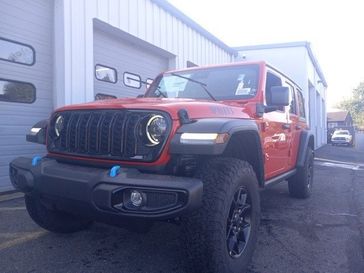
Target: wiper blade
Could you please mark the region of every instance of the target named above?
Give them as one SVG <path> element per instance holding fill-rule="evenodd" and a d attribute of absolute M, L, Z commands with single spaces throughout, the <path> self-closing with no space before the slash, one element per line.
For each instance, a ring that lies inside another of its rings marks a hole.
<path fill-rule="evenodd" d="M 212 100 L 217 101 L 215 97 L 209 92 L 207 88 L 207 84 L 190 78 L 180 75 L 176 73 L 171 73 L 171 75 L 182 78 L 187 80 L 198 84 L 202 87 Z"/>
<path fill-rule="evenodd" d="M 161 94 L 164 98 L 168 98 L 169 97 L 165 94 L 167 93 L 162 92 L 159 86 L 158 86 L 155 88 L 159 91 L 158 92 L 159 97 Z"/>

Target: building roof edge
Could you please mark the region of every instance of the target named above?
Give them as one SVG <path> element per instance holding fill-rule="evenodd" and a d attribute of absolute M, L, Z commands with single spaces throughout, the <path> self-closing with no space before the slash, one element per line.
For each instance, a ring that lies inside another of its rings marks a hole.
<path fill-rule="evenodd" d="M 152 0 L 150 1 L 154 3 L 162 8 L 166 11 L 182 21 L 184 23 L 195 30 L 208 39 L 223 49 L 233 56 L 237 56 L 238 52 L 233 48 L 225 44 L 225 43 L 209 32 L 200 25 L 193 20 L 167 1 L 165 0 Z"/>

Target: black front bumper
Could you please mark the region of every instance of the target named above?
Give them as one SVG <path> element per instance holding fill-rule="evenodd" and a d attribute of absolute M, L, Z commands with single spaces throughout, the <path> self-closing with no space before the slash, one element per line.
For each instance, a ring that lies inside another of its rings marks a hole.
<path fill-rule="evenodd" d="M 199 179 L 142 173 L 135 169 L 121 169 L 117 176 L 111 177 L 108 169 L 74 165 L 62 163 L 50 158 L 44 158 L 38 162 L 28 158 L 20 157 L 10 162 L 9 171 L 11 180 L 15 188 L 27 194 L 36 195 L 50 203 L 58 209 L 99 221 L 108 222 L 122 218 L 165 219 L 173 218 L 193 210 L 199 207 L 202 199 L 203 184 Z M 130 199 L 130 194 L 134 191 L 141 193 L 143 200 L 142 205 L 138 207 L 134 206 Z"/>

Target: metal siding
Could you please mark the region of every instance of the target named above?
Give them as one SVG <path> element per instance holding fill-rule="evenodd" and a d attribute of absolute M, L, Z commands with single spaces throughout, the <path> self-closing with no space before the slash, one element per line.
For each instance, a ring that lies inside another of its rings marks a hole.
<path fill-rule="evenodd" d="M 148 42 L 167 51 L 176 56 L 176 60 L 171 60 L 170 65 L 175 64 L 176 68 L 186 67 L 186 62 L 189 60 L 200 65 L 217 64 L 222 58 L 232 62 L 233 55 L 210 40 L 195 29 L 193 29 L 179 18 L 174 16 L 150 0 L 85 0 L 81 1 L 59 0 L 56 6 L 56 13 L 64 15 L 55 17 L 56 31 L 60 30 L 63 35 L 55 36 L 56 47 L 62 48 L 61 55 L 58 59 L 56 73 L 57 77 L 55 87 L 56 93 L 55 106 L 73 103 L 80 103 L 92 100 L 94 92 L 93 70 L 93 52 L 90 46 L 93 42 L 93 18 L 98 19 Z M 219 57 L 217 51 L 211 44 L 221 49 L 224 58 Z"/>
<path fill-rule="evenodd" d="M 146 13 L 146 5 L 144 0 L 138 0 L 138 12 L 137 10 L 138 16 L 138 37 L 144 40 L 146 39 L 146 16 L 143 15 L 147 14 Z M 141 14 L 144 16 L 142 16 L 139 15 Z"/>
<path fill-rule="evenodd" d="M 139 15 L 138 10 L 138 2 L 135 0 L 129 0 L 129 27 L 128 32 L 138 37 L 138 19 Z"/>
<path fill-rule="evenodd" d="M 162 9 L 160 9 L 160 30 L 161 36 L 160 47 L 166 49 L 167 49 L 167 33 L 166 28 L 167 30 L 166 17 L 166 12 Z M 144 16 L 143 14 L 142 16 Z"/>
<path fill-rule="evenodd" d="M 118 97 L 134 97 L 145 92 L 145 85 L 140 89 L 126 87 L 123 83 L 123 73 L 128 72 L 137 74 L 141 76 L 142 80 L 146 80 L 148 78 L 155 78 L 159 73 L 168 69 L 168 58 L 160 56 L 134 44 L 132 44 L 119 37 L 114 37 L 109 34 L 96 29 L 95 28 L 94 37 L 94 65 L 99 64 L 114 67 L 118 73 L 118 82 L 115 84 L 100 81 L 95 78 L 94 83 L 95 93 L 104 93 L 117 96 Z"/>
<path fill-rule="evenodd" d="M 29 66 L 2 61 L 0 61 L 0 78 L 3 78 L 28 82 L 34 84 L 36 88 L 36 101 L 32 104 L 25 104 L 0 101 L 0 191 L 12 189 L 8 175 L 8 165 L 11 160 L 19 156 L 33 156 L 36 154 L 44 154 L 45 150 L 43 146 L 25 142 L 25 136 L 33 124 L 48 117 L 53 108 L 53 59 L 52 48 L 53 42 L 52 37 L 53 19 L 53 1 L 41 0 L 26 1 L 14 0 L 2 0 L 0 4 L 1 15 L 0 20 L 0 36 L 30 45 L 34 48 L 36 56 L 36 61 L 33 66 Z"/>
<path fill-rule="evenodd" d="M 129 13 L 128 11 L 129 9 L 128 4 L 129 6 L 129 1 L 127 0 L 120 0 L 119 5 L 119 28 L 120 28 L 126 31 L 129 29 Z"/>
<path fill-rule="evenodd" d="M 149 43 L 153 43 L 153 36 L 154 38 L 153 31 L 153 12 L 152 14 L 153 7 L 150 1 L 145 1 L 146 3 L 146 7 L 145 5 L 146 11 L 145 17 L 146 23 L 146 39 Z"/>
<path fill-rule="evenodd" d="M 108 12 L 109 10 L 109 1 L 107 0 L 96 0 L 97 2 L 97 17 L 102 20 L 107 21 L 109 20 Z M 77 5 L 77 3 L 75 3 L 80 1 L 72 1 L 73 6 L 74 5 Z M 86 8 L 85 6 L 84 8 Z"/>
<path fill-rule="evenodd" d="M 109 0 L 109 6 L 108 4 L 109 12 L 109 18 L 110 24 L 114 25 L 115 26 L 119 26 L 119 1 L 117 0 Z"/>

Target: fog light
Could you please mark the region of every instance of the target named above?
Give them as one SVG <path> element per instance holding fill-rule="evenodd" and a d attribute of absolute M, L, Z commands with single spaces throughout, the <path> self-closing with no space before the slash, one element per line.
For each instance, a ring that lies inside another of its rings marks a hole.
<path fill-rule="evenodd" d="M 141 193 L 138 191 L 135 190 L 131 192 L 130 199 L 131 203 L 136 207 L 137 207 L 141 206 L 143 202 L 143 198 L 142 193 Z"/>

